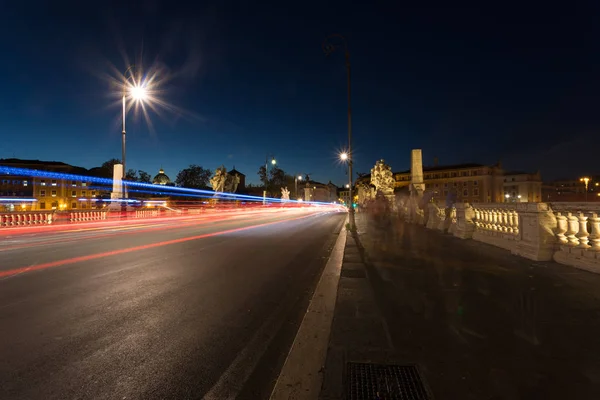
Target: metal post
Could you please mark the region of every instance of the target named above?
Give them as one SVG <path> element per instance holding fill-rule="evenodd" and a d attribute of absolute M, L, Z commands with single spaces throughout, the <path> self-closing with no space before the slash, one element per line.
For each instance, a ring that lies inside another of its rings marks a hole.
<path fill-rule="evenodd" d="M 351 225 L 355 224 L 354 223 L 354 212 L 353 203 L 352 188 L 353 184 L 352 173 L 353 156 L 352 149 L 352 121 L 351 98 L 351 74 L 350 57 L 346 44 L 346 54 L 345 52 L 347 71 L 347 80 L 348 102 L 348 145 L 349 161 L 348 165 L 349 187 L 349 204 L 350 221 Z"/>
<path fill-rule="evenodd" d="M 122 161 L 123 168 L 122 177 L 122 194 L 123 198 L 127 198 L 126 186 L 124 181 L 126 173 L 126 97 L 127 96 L 123 95 L 122 102 Z"/>

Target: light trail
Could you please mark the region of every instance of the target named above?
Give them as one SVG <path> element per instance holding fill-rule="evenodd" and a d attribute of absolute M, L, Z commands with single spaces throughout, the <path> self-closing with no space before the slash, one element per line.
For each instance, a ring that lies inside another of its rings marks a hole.
<path fill-rule="evenodd" d="M 4 271 L 0 271 L 0 278 L 6 278 L 25 273 L 30 272 L 79 263 L 92 260 L 144 250 L 161 247 L 223 235 L 250 230 L 273 225 L 303 219 L 316 214 L 311 214 L 299 216 L 291 218 L 243 227 L 181 238 L 158 242 L 137 246 L 116 250 L 76 257 L 44 263 L 31 266 L 26 266 Z"/>

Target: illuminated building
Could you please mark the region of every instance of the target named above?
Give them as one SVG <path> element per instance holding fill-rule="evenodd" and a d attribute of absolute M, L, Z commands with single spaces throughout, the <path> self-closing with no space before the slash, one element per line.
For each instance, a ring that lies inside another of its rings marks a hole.
<path fill-rule="evenodd" d="M 455 197 L 456 201 L 474 203 L 507 202 L 537 202 L 541 201 L 541 177 L 539 172 L 532 174 L 520 172 L 504 172 L 500 163 L 490 166 L 473 163 L 444 166 L 423 166 L 423 179 L 425 186 L 425 191 L 431 193 L 434 200 L 439 204 L 444 204 L 449 194 Z M 408 192 L 412 174 L 408 170 L 394 173 L 395 183 L 395 192 Z M 357 179 L 357 183 L 370 183 L 370 174 Z"/>
<path fill-rule="evenodd" d="M 76 181 L 65 179 L 54 179 L 25 176 L 0 175 L 0 200 L 4 199 L 16 198 L 28 200 L 27 202 L 13 201 L 2 201 L 2 208 L 6 211 L 68 210 L 95 208 L 95 199 L 106 193 L 110 190 L 96 184 L 92 185 L 90 181 Z M 76 167 L 60 162 L 32 160 L 8 159 L 0 159 L 0 165 L 12 167 L 80 175 L 88 175 L 88 171 L 84 168 Z"/>
<path fill-rule="evenodd" d="M 162 185 L 170 185 L 171 181 L 169 177 L 165 174 L 164 170 L 161 167 L 158 174 L 154 177 L 152 182 L 153 184 Z"/>
<path fill-rule="evenodd" d="M 303 200 L 306 201 L 325 202 L 330 203 L 338 201 L 337 193 L 338 189 L 331 181 L 326 184 L 314 181 L 309 180 L 305 182 L 304 196 Z"/>
<path fill-rule="evenodd" d="M 588 195 L 586 201 L 586 185 L 579 179 L 565 179 L 544 183 L 542 191 L 543 193 L 542 197 L 545 202 L 583 202 L 587 201 L 594 202 L 600 201 L 600 196 L 597 195 L 600 193 L 600 176 L 590 176 L 588 184 Z"/>

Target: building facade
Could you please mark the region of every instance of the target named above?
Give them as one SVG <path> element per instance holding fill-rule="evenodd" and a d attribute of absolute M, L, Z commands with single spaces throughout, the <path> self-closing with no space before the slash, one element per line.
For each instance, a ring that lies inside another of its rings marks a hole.
<path fill-rule="evenodd" d="M 338 198 L 337 194 L 338 188 L 331 182 L 324 184 L 319 182 L 313 181 L 308 181 L 305 183 L 304 194 L 304 201 L 310 201 L 330 203 L 337 202 Z"/>
<path fill-rule="evenodd" d="M 32 211 L 55 210 L 72 210 L 96 208 L 97 200 L 104 194 L 110 193 L 110 189 L 96 184 L 92 184 L 91 180 L 78 180 L 51 178 L 43 178 L 27 176 L 1 175 L 0 180 L 0 204 L 3 211 Z M 85 175 L 88 170 L 59 162 L 52 162 L 32 160 L 6 159 L 0 161 L 0 165 L 12 167 L 68 174 Z"/>

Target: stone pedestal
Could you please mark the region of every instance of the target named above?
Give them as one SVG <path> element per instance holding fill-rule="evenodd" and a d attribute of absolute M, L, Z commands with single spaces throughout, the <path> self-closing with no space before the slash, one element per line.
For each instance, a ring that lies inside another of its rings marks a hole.
<path fill-rule="evenodd" d="M 557 225 L 556 219 L 553 213 L 550 209 L 547 203 L 519 203 L 516 205 L 519 218 L 518 225 L 520 229 L 518 239 L 511 250 L 512 254 L 518 255 L 526 258 L 538 261 L 547 261 L 552 260 L 557 243 L 554 229 Z"/>
<path fill-rule="evenodd" d="M 455 206 L 457 223 L 456 228 L 453 235 L 462 239 L 471 239 L 475 230 L 475 226 L 473 220 L 475 214 L 473 209 L 471 205 L 466 203 L 456 203 Z"/>
<path fill-rule="evenodd" d="M 111 199 L 118 199 L 123 198 L 123 187 L 122 183 L 123 171 L 123 164 L 115 164 L 113 171 L 113 186 L 111 195 Z"/>

